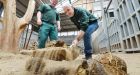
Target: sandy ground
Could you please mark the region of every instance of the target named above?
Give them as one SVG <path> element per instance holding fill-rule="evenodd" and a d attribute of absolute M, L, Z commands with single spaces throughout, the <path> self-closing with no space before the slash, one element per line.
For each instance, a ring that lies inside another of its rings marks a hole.
<path fill-rule="evenodd" d="M 114 54 L 121 58 L 125 60 L 127 64 L 128 70 L 128 75 L 140 75 L 140 53 L 127 54 L 121 53 L 116 53 L 118 54 Z"/>
<path fill-rule="evenodd" d="M 10 53 L 0 52 L 0 75 L 27 75 L 27 73 L 29 72 L 25 71 L 25 65 L 26 59 L 29 57 L 27 56 L 22 55 L 18 54 L 15 54 L 17 55 Z M 120 57 L 126 61 L 128 68 L 128 74 L 131 75 L 140 75 L 140 53 L 129 54 L 119 53 L 114 54 Z"/>
<path fill-rule="evenodd" d="M 15 54 L 17 55 L 10 53 L 0 52 L 0 75 L 26 75 L 25 66 L 25 61 L 28 57 L 29 56 L 24 56 L 19 54 Z"/>

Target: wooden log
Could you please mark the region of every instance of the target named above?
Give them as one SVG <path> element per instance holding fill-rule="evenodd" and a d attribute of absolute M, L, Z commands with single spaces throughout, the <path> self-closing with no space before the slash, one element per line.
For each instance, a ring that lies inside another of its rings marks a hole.
<path fill-rule="evenodd" d="M 127 75 L 127 67 L 125 61 L 118 57 L 111 54 L 112 53 L 107 53 L 105 54 L 101 54 L 96 57 L 92 60 L 89 62 L 91 62 L 89 66 L 90 67 L 89 70 L 90 68 L 89 72 L 90 70 L 90 75 Z"/>
<path fill-rule="evenodd" d="M 33 57 L 35 58 L 29 58 L 31 59 L 27 60 L 26 66 L 26 70 L 30 72 L 32 75 L 36 74 L 41 75 L 87 75 L 87 66 L 88 66 L 85 60 L 81 60 L 69 61 L 59 61 L 49 60 L 45 60 L 41 58 Z"/>

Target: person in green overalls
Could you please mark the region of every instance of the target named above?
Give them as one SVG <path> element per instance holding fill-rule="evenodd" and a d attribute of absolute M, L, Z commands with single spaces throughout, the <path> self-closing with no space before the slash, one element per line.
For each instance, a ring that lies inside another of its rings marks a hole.
<path fill-rule="evenodd" d="M 62 30 L 61 29 L 60 24 L 60 17 L 58 13 L 56 11 L 55 6 L 57 5 L 58 1 L 59 0 L 50 0 L 50 5 L 48 4 L 41 4 L 38 9 L 37 12 L 38 10 L 37 15 L 37 24 L 40 26 L 38 38 L 38 44 L 39 42 L 38 48 L 45 48 L 45 44 L 49 36 L 50 40 L 50 41 L 57 40 L 58 38 L 58 31 Z"/>
<path fill-rule="evenodd" d="M 78 45 L 79 41 L 83 38 L 84 42 L 84 47 L 85 47 L 84 51 L 85 55 L 85 59 L 87 60 L 92 58 L 92 52 L 93 54 L 91 43 L 92 39 L 91 41 L 91 34 L 95 31 L 96 31 L 99 26 L 98 25 L 97 18 L 95 16 L 85 9 L 77 7 L 76 8 L 71 6 L 70 4 L 65 4 L 64 6 L 63 4 L 63 9 L 66 15 L 70 17 L 71 21 L 76 25 L 79 30 L 77 37 L 76 37 L 72 43 L 72 45 L 70 46 L 76 45 L 74 46 Z"/>

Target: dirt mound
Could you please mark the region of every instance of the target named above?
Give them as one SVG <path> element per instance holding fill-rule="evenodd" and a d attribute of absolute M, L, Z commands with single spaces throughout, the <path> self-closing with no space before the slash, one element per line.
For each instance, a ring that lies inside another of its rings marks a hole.
<path fill-rule="evenodd" d="M 92 61 L 90 67 L 90 74 L 93 75 L 127 75 L 127 66 L 125 62 L 125 61 L 118 57 L 111 54 L 111 53 L 107 53 L 105 54 L 101 54 L 95 57 Z"/>

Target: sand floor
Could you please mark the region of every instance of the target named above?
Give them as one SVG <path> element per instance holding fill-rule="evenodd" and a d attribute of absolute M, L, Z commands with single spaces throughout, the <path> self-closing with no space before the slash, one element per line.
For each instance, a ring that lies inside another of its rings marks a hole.
<path fill-rule="evenodd" d="M 27 73 L 29 72 L 25 71 L 25 66 L 26 60 L 27 60 L 29 56 L 27 56 L 19 54 L 15 54 L 4 52 L 0 52 L 0 75 L 27 75 Z M 126 61 L 128 68 L 128 74 L 131 75 L 140 75 L 140 53 L 129 54 L 121 53 L 115 53 L 115 56 L 116 54 L 119 58 L 120 57 Z"/>

